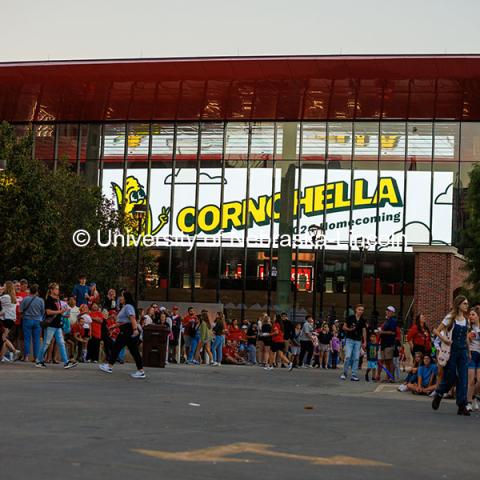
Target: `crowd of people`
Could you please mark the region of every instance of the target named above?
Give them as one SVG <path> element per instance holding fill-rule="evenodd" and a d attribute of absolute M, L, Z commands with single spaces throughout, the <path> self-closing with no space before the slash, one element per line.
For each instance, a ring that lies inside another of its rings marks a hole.
<path fill-rule="evenodd" d="M 35 284 L 29 285 L 27 280 L 23 279 L 18 282 L 7 281 L 0 288 L 0 357 L 2 362 L 31 361 L 39 368 L 46 368 L 47 363 L 57 363 L 62 362 L 65 369 L 75 368 L 79 362 L 98 363 L 102 355 L 105 361 L 99 368 L 108 373 L 112 373 L 113 363 L 124 361 L 125 348 L 129 348 L 138 370 L 131 375 L 135 378 L 146 378 L 139 349 L 141 330 L 137 317 L 134 300 L 129 292 L 125 290 L 120 292 L 110 289 L 103 300 L 94 283 L 87 284 L 87 278 L 82 274 L 70 295 L 61 295 L 59 283 L 49 283 L 44 299 L 39 293 L 39 286 Z"/>
<path fill-rule="evenodd" d="M 417 395 L 428 395 L 432 397 L 432 408 L 437 411 L 443 398 L 456 398 L 457 410 L 458 415 L 469 416 L 472 410 L 479 410 L 480 374 L 480 305 L 470 307 L 468 300 L 465 296 L 460 295 L 455 298 L 452 309 L 431 333 L 423 313 L 417 316 L 415 323 L 408 332 L 407 338 L 413 357 L 412 366 L 403 384 L 399 386 L 399 391 L 407 391 Z"/>
<path fill-rule="evenodd" d="M 265 313 L 253 320 L 227 319 L 222 311 L 212 315 L 204 309 L 198 314 L 192 306 L 183 314 L 176 305 L 170 309 L 155 303 L 137 312 L 134 299 L 128 291 L 110 289 L 103 298 L 94 283 L 87 284 L 86 276 L 82 275 L 70 294 L 61 294 L 59 283 L 50 283 L 45 296 L 40 296 L 39 286 L 24 280 L 17 282 L 8 281 L 0 287 L 0 357 L 2 362 L 31 361 L 39 368 L 46 368 L 47 364 L 63 362 L 64 369 L 74 368 L 81 362 L 98 363 L 103 372 L 111 374 L 116 362 L 124 363 L 127 348 L 137 367 L 132 378 L 146 378 L 140 351 L 144 329 L 153 324 L 163 325 L 168 332 L 167 363 L 204 364 L 214 367 L 224 364 L 262 366 L 267 372 L 282 367 L 290 371 L 299 368 L 341 369 L 340 380 L 360 381 L 359 371 L 364 367 L 364 381 L 401 383 L 397 389 L 417 395 L 432 395 L 432 407 L 437 410 L 443 397 L 456 395 L 459 415 L 468 415 L 480 406 L 477 397 L 480 384 L 480 306 L 470 308 L 464 296 L 455 297 L 453 308 L 437 328 L 430 332 L 426 316 L 420 313 L 405 336 L 397 323 L 395 306 L 387 306 L 384 319 L 378 325 L 366 320 L 364 306 L 358 304 L 343 322 L 329 315 L 328 320 L 317 322 L 310 314 L 301 322 L 292 321 L 286 312 L 272 316 Z M 412 357 L 411 366 L 406 370 L 407 350 Z M 402 371 L 406 373 L 406 378 L 402 381 Z"/>

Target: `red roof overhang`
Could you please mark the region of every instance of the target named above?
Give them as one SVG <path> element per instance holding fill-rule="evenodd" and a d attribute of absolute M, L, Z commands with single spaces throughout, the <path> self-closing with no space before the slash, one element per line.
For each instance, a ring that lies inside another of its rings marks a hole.
<path fill-rule="evenodd" d="M 44 121 L 79 122 L 99 121 L 240 120 L 280 120 L 425 119 L 480 120 L 480 55 L 448 56 L 360 56 L 219 58 L 83 61 L 0 63 L 0 119 L 16 122 Z"/>

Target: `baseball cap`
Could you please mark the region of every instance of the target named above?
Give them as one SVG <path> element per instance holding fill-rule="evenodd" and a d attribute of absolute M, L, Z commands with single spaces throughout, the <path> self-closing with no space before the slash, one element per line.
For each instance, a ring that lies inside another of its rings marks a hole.
<path fill-rule="evenodd" d="M 166 309 L 163 305 L 161 308 L 160 306 L 160 311 L 165 311 Z"/>
<path fill-rule="evenodd" d="M 386 310 L 391 312 L 393 313 L 397 312 L 396 311 L 395 307 L 391 306 L 387 306 Z"/>

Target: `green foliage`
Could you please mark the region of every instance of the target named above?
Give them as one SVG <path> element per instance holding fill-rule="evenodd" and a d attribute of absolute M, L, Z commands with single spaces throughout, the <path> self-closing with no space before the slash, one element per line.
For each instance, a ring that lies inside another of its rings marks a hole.
<path fill-rule="evenodd" d="M 463 233 L 462 237 L 465 255 L 467 259 L 467 269 L 469 273 L 468 280 L 471 285 L 471 291 L 470 298 L 480 299 L 480 164 L 475 164 L 469 174 L 470 178 L 470 182 L 466 198 L 466 210 L 467 216 L 466 227 Z"/>
<path fill-rule="evenodd" d="M 2 280 L 25 278 L 37 282 L 44 288 L 51 281 L 58 281 L 68 293 L 81 273 L 85 273 L 89 280 L 96 281 L 100 290 L 124 286 L 135 276 L 135 249 L 118 247 L 101 248 L 92 241 L 88 247 L 82 248 L 73 245 L 72 234 L 79 229 L 86 229 L 95 239 L 97 230 L 105 231 L 119 229 L 119 216 L 112 202 L 103 197 L 100 188 L 88 184 L 85 178 L 71 171 L 69 164 L 65 161 L 59 161 L 56 170 L 52 171 L 42 162 L 32 158 L 32 139 L 28 137 L 16 138 L 12 127 L 5 122 L 0 125 L 0 159 L 7 162 L 6 169 L 0 176 L 0 203 L 2 210 L 0 225 L 0 276 Z M 142 263 L 150 263 L 150 258 L 144 255 Z"/>

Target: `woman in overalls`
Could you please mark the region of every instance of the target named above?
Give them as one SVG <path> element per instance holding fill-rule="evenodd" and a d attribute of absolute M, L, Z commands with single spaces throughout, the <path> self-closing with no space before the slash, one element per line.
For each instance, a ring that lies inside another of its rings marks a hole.
<path fill-rule="evenodd" d="M 452 310 L 445 318 L 437 329 L 436 333 L 444 344 L 451 345 L 450 355 L 449 359 L 444 369 L 444 374 L 441 383 L 436 389 L 435 396 L 432 402 L 432 408 L 437 411 L 443 396 L 446 393 L 456 384 L 456 401 L 458 408 L 457 415 L 471 416 L 467 408 L 467 396 L 468 374 L 467 368 L 468 362 L 468 344 L 467 340 L 468 326 L 467 318 L 468 308 L 468 301 L 465 296 L 460 295 L 455 298 Z"/>

